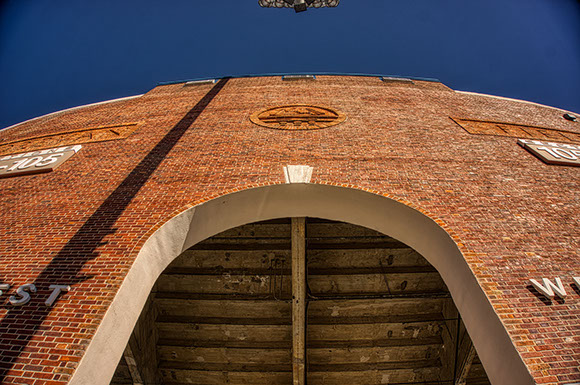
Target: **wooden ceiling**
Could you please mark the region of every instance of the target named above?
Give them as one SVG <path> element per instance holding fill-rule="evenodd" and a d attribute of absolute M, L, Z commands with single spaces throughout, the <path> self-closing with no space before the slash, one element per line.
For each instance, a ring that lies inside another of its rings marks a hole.
<path fill-rule="evenodd" d="M 306 383 L 310 385 L 395 384 L 454 384 L 483 385 L 489 382 L 442 279 L 434 268 L 419 254 L 400 242 L 369 229 L 338 222 L 307 218 L 306 227 L 307 297 L 306 316 Z M 198 244 L 178 257 L 160 277 L 134 330 L 111 384 L 205 384 L 292 384 L 292 319 L 291 222 L 289 218 L 245 225 L 217 235 Z"/>

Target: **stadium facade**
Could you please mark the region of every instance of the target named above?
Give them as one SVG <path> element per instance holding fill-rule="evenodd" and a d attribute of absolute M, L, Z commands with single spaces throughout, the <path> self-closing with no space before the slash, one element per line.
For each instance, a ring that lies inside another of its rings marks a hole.
<path fill-rule="evenodd" d="M 455 91 L 434 80 L 376 76 L 330 75 L 225 78 L 161 84 L 142 95 L 69 109 L 27 121 L 0 131 L 0 292 L 0 370 L 5 384 L 362 384 L 579 384 L 580 380 L 580 123 L 571 112 L 523 101 Z"/>

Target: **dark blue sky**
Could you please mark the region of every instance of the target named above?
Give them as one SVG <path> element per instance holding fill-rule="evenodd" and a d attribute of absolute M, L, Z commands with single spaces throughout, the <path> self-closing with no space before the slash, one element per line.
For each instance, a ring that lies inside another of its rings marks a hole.
<path fill-rule="evenodd" d="M 263 73 L 322 72 L 373 73 L 437 78 L 452 88 L 522 99 L 558 107 L 580 113 L 580 2 L 576 0 L 342 0 L 339 8 L 314 9 L 298 14 L 290 9 L 262 9 L 255 0 L 181 0 L 164 1 L 132 0 L 9 0 L 0 3 L 0 128 L 40 115 L 74 106 L 147 92 L 159 82 L 215 76 Z"/>

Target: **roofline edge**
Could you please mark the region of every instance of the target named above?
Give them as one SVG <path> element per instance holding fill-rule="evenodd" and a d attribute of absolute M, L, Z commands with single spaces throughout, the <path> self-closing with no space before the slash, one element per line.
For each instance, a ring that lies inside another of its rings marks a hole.
<path fill-rule="evenodd" d="M 76 106 L 52 112 L 39 116 L 31 118 L 4 128 L 0 128 L 0 132 L 13 128 L 23 124 L 31 122 L 35 120 L 48 117 L 65 112 L 69 112 L 78 109 L 104 104 L 121 101 L 135 99 L 140 97 L 145 94 L 140 94 L 136 95 L 113 99 L 92 103 Z"/>
<path fill-rule="evenodd" d="M 526 100 L 494 95 L 475 92 L 469 91 L 453 90 L 457 93 L 469 95 L 480 96 L 488 97 L 502 100 L 520 102 L 538 106 L 552 109 L 556 109 L 562 111 L 570 112 L 574 114 L 579 114 L 573 111 L 564 109 L 559 107 L 551 106 L 539 103 Z"/>
<path fill-rule="evenodd" d="M 326 76 L 348 76 L 371 77 L 383 78 L 384 77 L 399 78 L 423 81 L 436 82 L 441 83 L 440 79 L 421 77 L 397 75 L 375 74 L 356 73 L 328 72 L 289 72 L 287 73 L 273 73 L 251 74 L 234 75 L 206 77 L 178 80 L 172 81 L 158 82 L 157 86 L 177 84 L 193 81 L 199 81 L 226 78 L 242 78 L 265 77 L 272 77 L 292 75 L 303 75 Z"/>

